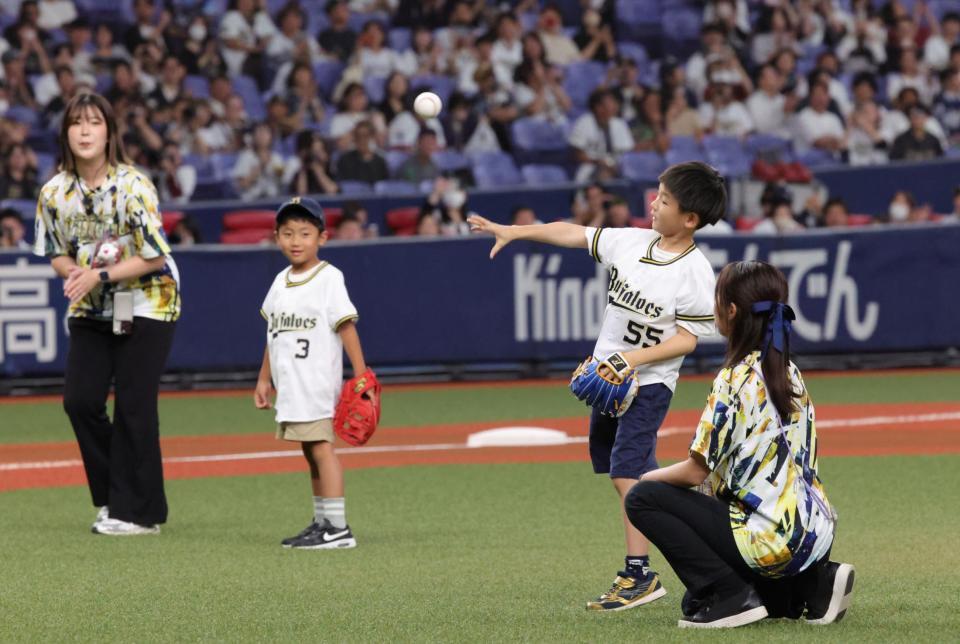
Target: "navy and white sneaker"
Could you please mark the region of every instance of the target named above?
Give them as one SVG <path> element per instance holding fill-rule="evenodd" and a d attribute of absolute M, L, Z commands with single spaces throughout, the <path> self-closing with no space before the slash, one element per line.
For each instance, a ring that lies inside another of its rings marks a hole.
<path fill-rule="evenodd" d="M 322 530 L 326 526 L 326 522 L 322 525 L 315 520 L 313 520 L 307 527 L 300 531 L 297 535 L 283 539 L 281 542 L 282 547 L 287 548 L 291 548 L 293 543 L 316 531 Z"/>
<path fill-rule="evenodd" d="M 620 571 L 610 589 L 595 600 L 587 603 L 586 608 L 591 611 L 613 612 L 638 607 L 649 603 L 664 596 L 666 591 L 660 582 L 658 574 L 644 567 L 642 576 L 635 576 L 629 571 Z"/>
<path fill-rule="evenodd" d="M 818 571 L 818 583 L 815 597 L 807 601 L 805 619 L 806 624 L 823 625 L 838 622 L 844 617 L 850 605 L 855 576 L 855 570 L 853 565 L 844 563 L 828 562 Z"/>
<path fill-rule="evenodd" d="M 356 547 L 356 541 L 349 527 L 337 528 L 327 523 L 321 528 L 308 533 L 292 542 L 289 547 L 296 549 L 343 549 Z"/>

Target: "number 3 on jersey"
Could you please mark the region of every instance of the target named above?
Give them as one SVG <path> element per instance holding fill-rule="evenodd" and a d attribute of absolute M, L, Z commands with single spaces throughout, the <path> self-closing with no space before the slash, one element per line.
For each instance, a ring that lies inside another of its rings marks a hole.
<path fill-rule="evenodd" d="M 308 357 L 309 353 L 310 344 L 309 340 L 305 339 L 297 339 L 296 341 L 300 348 L 300 351 L 293 356 L 297 359 L 304 359 Z"/>
<path fill-rule="evenodd" d="M 661 343 L 661 336 L 664 330 L 642 325 L 632 320 L 627 323 L 627 332 L 622 341 L 628 342 L 629 344 L 636 345 L 643 341 L 642 348 L 653 346 Z"/>

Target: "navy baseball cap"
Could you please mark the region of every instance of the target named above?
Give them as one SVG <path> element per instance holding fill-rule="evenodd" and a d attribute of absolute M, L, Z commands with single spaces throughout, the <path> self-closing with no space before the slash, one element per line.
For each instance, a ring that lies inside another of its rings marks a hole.
<path fill-rule="evenodd" d="M 279 226 L 285 216 L 295 215 L 313 221 L 321 231 L 326 230 L 325 217 L 322 207 L 316 200 L 306 197 L 294 197 L 281 205 L 277 211 L 276 216 L 276 223 Z"/>

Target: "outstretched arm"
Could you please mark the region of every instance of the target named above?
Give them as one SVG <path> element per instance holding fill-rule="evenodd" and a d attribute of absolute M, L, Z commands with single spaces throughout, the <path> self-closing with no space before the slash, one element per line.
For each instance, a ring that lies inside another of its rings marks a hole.
<path fill-rule="evenodd" d="M 491 259 L 506 245 L 512 241 L 519 240 L 535 241 L 564 247 L 577 248 L 588 248 L 583 226 L 561 222 L 545 224 L 514 226 L 508 226 L 494 223 L 478 215 L 471 215 L 467 220 L 472 231 L 479 232 L 486 232 L 494 235 L 496 240 L 490 254 Z"/>

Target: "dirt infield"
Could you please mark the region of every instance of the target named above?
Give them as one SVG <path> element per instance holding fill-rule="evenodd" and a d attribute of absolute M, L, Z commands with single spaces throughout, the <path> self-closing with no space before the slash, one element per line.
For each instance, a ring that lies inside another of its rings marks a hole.
<path fill-rule="evenodd" d="M 560 430 L 570 436 L 567 444 L 543 446 L 491 447 L 466 447 L 467 437 L 477 432 L 511 424 L 503 422 L 381 429 L 367 446 L 356 448 L 344 446 L 339 451 L 345 468 L 389 467 L 436 464 L 562 462 L 587 460 L 587 421 L 584 417 L 525 420 L 516 424 Z M 913 404 L 848 405 L 822 405 L 817 408 L 821 456 L 960 453 L 960 403 L 917 403 Z M 163 438 L 162 442 L 167 479 L 304 471 L 304 464 L 296 443 L 279 442 L 268 434 Z M 3 445 L 0 451 L 0 491 L 86 484 L 79 453 L 74 442 Z M 669 412 L 660 434 L 657 457 L 669 460 L 683 457 L 700 413 L 691 411 Z"/>

